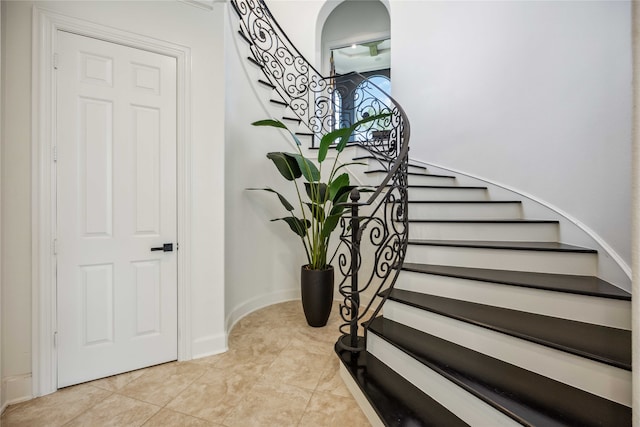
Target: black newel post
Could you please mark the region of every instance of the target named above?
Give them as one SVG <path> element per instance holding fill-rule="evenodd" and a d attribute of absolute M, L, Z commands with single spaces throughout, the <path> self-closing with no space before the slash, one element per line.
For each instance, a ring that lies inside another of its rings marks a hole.
<path fill-rule="evenodd" d="M 352 348 L 358 348 L 358 320 L 360 299 L 358 289 L 358 280 L 359 258 L 360 248 L 359 217 L 359 207 L 357 203 L 360 199 L 360 193 L 357 188 L 351 191 L 350 198 L 352 203 L 351 212 L 351 274 L 351 293 L 352 297 L 351 318 L 350 330 L 351 340 L 350 344 Z"/>

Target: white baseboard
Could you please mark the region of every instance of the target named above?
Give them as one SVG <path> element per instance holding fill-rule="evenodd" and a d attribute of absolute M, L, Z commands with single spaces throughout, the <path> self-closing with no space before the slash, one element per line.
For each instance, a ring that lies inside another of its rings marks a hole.
<path fill-rule="evenodd" d="M 257 310 L 274 304 L 293 300 L 300 299 L 300 288 L 295 289 L 288 289 L 279 291 L 253 298 L 239 305 L 229 312 L 226 318 L 225 327 L 228 334 L 236 323 L 245 316 Z"/>
<path fill-rule="evenodd" d="M 5 410 L 7 406 L 29 400 L 33 398 L 32 389 L 32 378 L 31 374 L 12 376 L 2 379 L 2 392 L 3 402 L 1 402 L 0 410 L 0 414 Z"/>
<path fill-rule="evenodd" d="M 192 359 L 196 359 L 213 355 L 225 352 L 229 349 L 227 348 L 226 335 L 228 334 L 222 333 L 223 334 L 210 335 L 193 340 L 192 345 Z"/>

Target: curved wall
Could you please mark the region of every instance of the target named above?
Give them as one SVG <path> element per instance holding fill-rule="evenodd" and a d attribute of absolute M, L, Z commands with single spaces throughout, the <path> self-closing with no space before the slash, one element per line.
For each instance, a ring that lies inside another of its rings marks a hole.
<path fill-rule="evenodd" d="M 394 95 L 403 105 L 412 120 L 412 157 L 466 172 L 529 194 L 554 206 L 597 235 L 613 249 L 628 266 L 631 259 L 630 251 L 631 57 L 630 2 L 563 2 L 392 2 L 392 67 L 394 75 Z"/>
<path fill-rule="evenodd" d="M 594 1 L 590 2 L 427 2 L 392 0 L 387 3 L 391 22 L 393 93 L 412 120 L 412 157 L 459 170 L 521 191 L 553 205 L 606 242 L 626 265 L 630 266 L 631 96 L 631 2 Z M 321 64 L 321 25 L 340 2 L 333 1 L 292 2 L 268 0 L 269 6 L 281 25 L 303 54 Z M 317 22 L 315 33 L 308 22 Z"/>

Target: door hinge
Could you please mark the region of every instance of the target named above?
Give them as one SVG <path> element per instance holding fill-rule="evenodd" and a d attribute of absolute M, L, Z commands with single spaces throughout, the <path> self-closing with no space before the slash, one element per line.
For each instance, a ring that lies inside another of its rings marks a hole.
<path fill-rule="evenodd" d="M 57 337 L 57 332 L 54 332 L 53 337 L 53 342 L 54 348 L 57 348 L 57 343 L 58 345 L 57 340 L 58 342 Z"/>
<path fill-rule="evenodd" d="M 56 162 L 57 162 L 57 146 L 54 146 L 53 149 L 53 154 L 52 152 L 53 157 L 53 161 Z"/>
<path fill-rule="evenodd" d="M 56 255 L 57 255 L 57 239 L 54 239 L 53 242 L 53 254 Z"/>
<path fill-rule="evenodd" d="M 57 53 L 54 53 L 53 56 L 53 68 L 57 70 L 58 68 L 58 59 L 59 57 Z"/>

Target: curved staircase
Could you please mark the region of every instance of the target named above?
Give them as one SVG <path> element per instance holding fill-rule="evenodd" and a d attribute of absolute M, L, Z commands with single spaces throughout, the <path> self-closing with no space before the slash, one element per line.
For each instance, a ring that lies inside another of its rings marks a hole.
<path fill-rule="evenodd" d="M 398 170 L 407 189 L 395 203 L 407 204 L 406 213 L 387 202 L 386 211 L 402 212 L 394 219 L 409 225 L 408 246 L 394 267 L 397 273 L 377 296 L 383 300 L 382 310 L 364 324 L 363 351 L 348 351 L 339 341 L 336 345 L 342 376 L 373 425 L 396 426 L 588 426 L 631 426 L 631 294 L 597 277 L 597 250 L 560 243 L 559 221 L 526 218 L 520 200 L 493 200 L 487 187 L 459 185 L 457 176 L 429 173 L 429 169 L 412 161 Z M 267 90 L 276 116 L 300 128 L 297 135 L 309 138 L 310 144 L 327 129 L 315 122 L 310 86 L 326 88 L 327 80 L 318 80 L 313 67 L 301 57 L 271 15 L 263 1 L 234 0 L 230 3 L 239 19 L 238 37 L 248 48 L 247 63 L 259 72 L 255 85 Z M 269 63 L 261 45 L 269 39 L 307 73 L 305 85 L 292 88 L 282 82 L 283 75 Z M 388 181 L 394 160 L 359 148 L 352 160 L 369 164 L 366 171 L 356 173 L 358 180 L 373 187 Z M 347 311 L 354 301 L 344 300 Z"/>
<path fill-rule="evenodd" d="M 338 352 L 343 362 L 343 377 L 374 425 L 399 426 L 491 426 L 514 425 L 539 426 L 631 426 L 631 373 L 630 294 L 597 277 L 597 251 L 559 243 L 559 221 L 525 219 L 518 200 L 491 200 L 485 187 L 458 186 L 456 176 L 435 175 L 415 165 L 409 173 L 409 244 L 401 272 L 393 290 L 388 291 L 382 314 L 371 321 L 367 330 L 365 353 Z M 383 175 L 373 159 L 367 175 L 370 184 Z"/>

